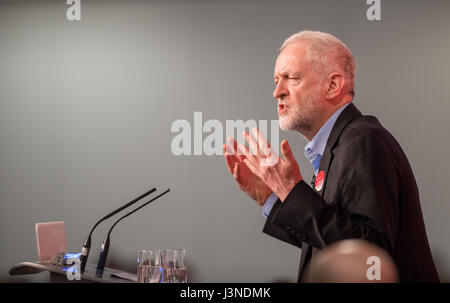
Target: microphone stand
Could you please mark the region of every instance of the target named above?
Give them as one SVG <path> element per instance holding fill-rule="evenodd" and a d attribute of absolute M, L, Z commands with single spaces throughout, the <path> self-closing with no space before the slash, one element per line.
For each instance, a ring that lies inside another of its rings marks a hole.
<path fill-rule="evenodd" d="M 156 188 L 152 188 L 152 189 L 148 191 L 140 196 L 136 198 L 119 208 L 110 213 L 98 221 L 91 230 L 87 239 L 84 243 L 81 251 L 80 260 L 80 267 L 81 273 L 84 273 L 91 246 L 91 237 L 94 230 L 100 223 L 121 211 L 126 208 L 132 205 L 143 198 L 156 191 Z"/>
<path fill-rule="evenodd" d="M 114 227 L 123 219 L 134 213 L 148 204 L 162 196 L 170 191 L 170 189 L 167 189 L 167 190 L 149 201 L 143 204 L 137 208 L 118 219 L 111 227 L 103 243 L 102 242 L 101 251 L 97 267 L 97 275 L 101 275 L 102 274 L 105 267 L 110 245 L 110 235 Z"/>

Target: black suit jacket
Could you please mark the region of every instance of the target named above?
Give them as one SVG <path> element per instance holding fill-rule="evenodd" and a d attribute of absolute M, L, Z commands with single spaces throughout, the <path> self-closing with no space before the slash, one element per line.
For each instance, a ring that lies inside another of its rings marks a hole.
<path fill-rule="evenodd" d="M 333 242 L 348 238 L 361 238 L 381 246 L 392 256 L 397 265 L 401 282 L 440 282 L 429 247 L 420 204 L 418 189 L 409 163 L 400 146 L 390 133 L 384 128 L 375 117 L 364 115 L 351 103 L 339 116 L 329 136 L 319 169 L 325 173 L 324 184 L 320 191 L 310 187 L 305 181 L 298 182 L 283 203 L 279 200 L 275 203 L 265 224 L 263 232 L 301 248 L 299 275 L 300 282 L 306 264 L 316 251 Z"/>

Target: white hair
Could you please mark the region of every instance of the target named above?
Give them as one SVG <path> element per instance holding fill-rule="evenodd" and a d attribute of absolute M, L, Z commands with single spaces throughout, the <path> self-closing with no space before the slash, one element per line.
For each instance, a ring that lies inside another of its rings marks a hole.
<path fill-rule="evenodd" d="M 300 31 L 286 39 L 281 46 L 280 51 L 282 51 L 289 45 L 296 42 L 308 42 L 306 45 L 306 58 L 316 71 L 320 74 L 328 76 L 332 72 L 337 70 L 343 73 L 346 84 L 346 90 L 354 96 L 354 82 L 356 63 L 352 53 L 344 43 L 333 35 L 327 33 L 316 31 Z"/>

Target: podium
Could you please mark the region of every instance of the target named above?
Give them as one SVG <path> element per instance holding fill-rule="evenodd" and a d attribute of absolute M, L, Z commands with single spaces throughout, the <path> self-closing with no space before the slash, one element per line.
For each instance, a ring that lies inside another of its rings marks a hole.
<path fill-rule="evenodd" d="M 135 283 L 135 281 L 128 280 L 124 278 L 118 278 L 122 276 L 133 277 L 134 275 L 110 268 L 106 267 L 101 275 L 97 274 L 96 269 L 96 265 L 92 264 L 86 264 L 85 272 L 80 275 L 82 280 L 69 280 L 67 277 L 67 269 L 71 266 L 56 266 L 50 261 L 33 261 L 29 262 L 22 262 L 15 265 L 9 270 L 9 275 L 13 276 L 20 275 L 36 274 L 43 272 L 50 272 L 50 278 L 49 282 L 66 283 L 108 283 Z"/>

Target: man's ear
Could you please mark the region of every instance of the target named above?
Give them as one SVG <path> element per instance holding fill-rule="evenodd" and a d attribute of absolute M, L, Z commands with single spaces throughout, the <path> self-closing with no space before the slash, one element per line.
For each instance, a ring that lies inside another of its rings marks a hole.
<path fill-rule="evenodd" d="M 345 80 L 342 74 L 338 72 L 334 72 L 328 76 L 326 83 L 327 84 L 326 91 L 326 98 L 329 99 L 333 99 L 337 96 L 343 91 L 345 84 Z"/>

